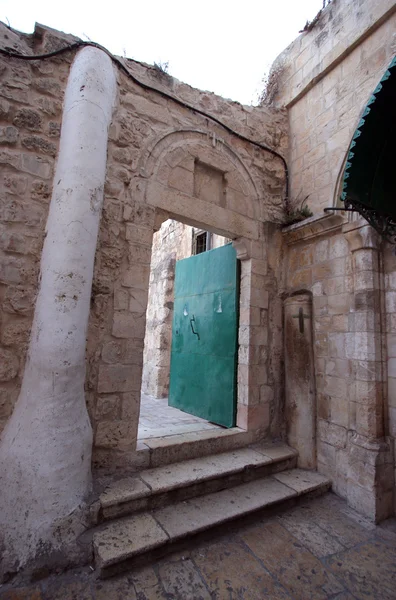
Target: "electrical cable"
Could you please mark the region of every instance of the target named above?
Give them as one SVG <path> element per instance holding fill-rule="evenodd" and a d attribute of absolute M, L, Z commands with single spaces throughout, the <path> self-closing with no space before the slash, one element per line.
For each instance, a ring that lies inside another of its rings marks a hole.
<path fill-rule="evenodd" d="M 289 182 L 289 174 L 287 164 L 285 158 L 275 150 L 265 145 L 244 136 L 233 129 L 215 117 L 203 111 L 164 91 L 143 82 L 136 78 L 127 68 L 119 58 L 115 56 L 103 46 L 94 42 L 80 40 L 80 41 L 72 43 L 51 52 L 39 55 L 26 55 L 4 48 L 0 48 L 0 54 L 13 58 L 30 61 L 48 59 L 84 46 L 90 46 L 104 51 L 117 66 L 137 85 L 146 90 L 153 91 L 165 98 L 185 108 L 210 120 L 220 126 L 229 133 L 243 141 L 253 145 L 281 159 L 285 170 L 286 188 L 286 195 L 285 202 L 288 198 Z"/>

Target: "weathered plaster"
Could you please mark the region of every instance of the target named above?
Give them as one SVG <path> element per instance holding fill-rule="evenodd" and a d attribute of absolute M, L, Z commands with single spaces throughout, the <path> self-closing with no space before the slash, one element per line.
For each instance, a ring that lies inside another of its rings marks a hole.
<path fill-rule="evenodd" d="M 86 408 L 84 391 L 86 334 L 88 322 L 95 250 L 103 197 L 108 129 L 116 92 L 115 74 L 110 59 L 101 50 L 86 48 L 78 53 L 72 66 L 66 91 L 59 153 L 41 261 L 40 284 L 21 391 L 14 411 L 3 433 L 0 448 L 1 507 L 0 512 L 2 543 L 7 550 L 2 569 L 14 570 L 37 554 L 57 550 L 67 539 L 68 531 L 62 531 L 62 521 L 79 507 L 90 490 L 92 431 Z M 60 528 L 58 537 L 54 538 L 54 527 Z"/>

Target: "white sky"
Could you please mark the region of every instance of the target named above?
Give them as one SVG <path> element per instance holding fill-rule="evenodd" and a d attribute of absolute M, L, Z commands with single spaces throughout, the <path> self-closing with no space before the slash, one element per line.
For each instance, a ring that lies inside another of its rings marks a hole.
<path fill-rule="evenodd" d="M 322 0 L 199 0 L 120 0 L 116 2 L 99 0 L 0 0 L 0 19 L 16 29 L 31 33 L 36 22 L 100 43 L 113 53 L 149 63 L 169 62 L 169 74 L 193 86 L 248 104 L 255 103 L 263 86 L 261 82 L 275 58 L 298 34 L 307 20 L 311 20 L 322 7 Z"/>

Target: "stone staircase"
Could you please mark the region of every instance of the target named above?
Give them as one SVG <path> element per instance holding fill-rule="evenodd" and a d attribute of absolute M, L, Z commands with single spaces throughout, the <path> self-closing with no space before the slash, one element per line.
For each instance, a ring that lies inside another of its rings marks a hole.
<path fill-rule="evenodd" d="M 100 495 L 100 505 L 96 520 L 97 524 L 93 532 L 93 544 L 96 566 L 101 577 L 107 577 L 127 569 L 143 557 L 154 552 L 161 555 L 175 550 L 175 544 L 199 533 L 256 512 L 288 502 L 308 493 L 323 493 L 330 488 L 330 481 L 318 473 L 295 468 L 297 461 L 297 452 L 283 444 L 258 445 L 145 470 L 131 477 L 114 482 Z"/>

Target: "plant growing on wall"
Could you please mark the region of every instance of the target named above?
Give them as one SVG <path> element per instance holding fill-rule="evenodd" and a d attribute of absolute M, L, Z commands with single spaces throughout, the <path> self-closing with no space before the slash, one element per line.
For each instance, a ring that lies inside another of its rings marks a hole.
<path fill-rule="evenodd" d="M 300 203 L 301 204 L 297 204 L 301 195 L 301 191 L 300 191 L 294 203 L 287 199 L 285 203 L 285 220 L 284 225 L 291 225 L 299 222 L 304 220 L 314 215 L 309 207 L 306 203 L 309 196 L 308 194 Z"/>
<path fill-rule="evenodd" d="M 270 105 L 273 103 L 278 91 L 280 82 L 283 77 L 285 70 L 284 63 L 280 63 L 273 66 L 268 74 L 262 79 L 263 89 L 261 93 L 258 98 L 258 105 L 261 106 L 266 105 Z"/>

